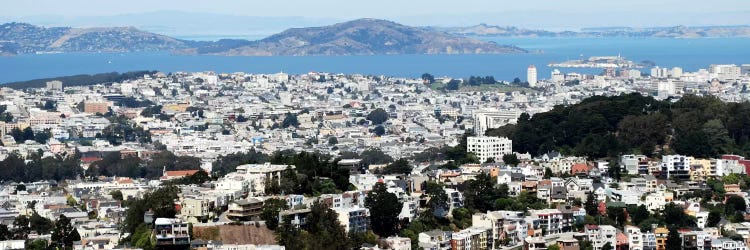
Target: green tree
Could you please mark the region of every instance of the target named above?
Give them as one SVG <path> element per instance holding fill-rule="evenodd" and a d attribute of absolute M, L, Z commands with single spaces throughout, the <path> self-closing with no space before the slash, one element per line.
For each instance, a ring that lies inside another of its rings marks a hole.
<path fill-rule="evenodd" d="M 556 244 L 554 244 L 549 246 L 548 245 L 547 250 L 560 250 L 560 246 Z"/>
<path fill-rule="evenodd" d="M 629 216 L 631 220 L 631 221 L 634 225 L 638 225 L 642 222 L 650 217 L 651 215 L 649 211 L 645 205 L 640 205 L 636 207 L 635 207 L 630 211 L 629 212 Z"/>
<path fill-rule="evenodd" d="M 362 159 L 362 163 L 369 166 L 369 165 L 374 164 L 386 164 L 394 161 L 394 159 L 390 156 L 384 153 L 384 152 L 377 148 L 368 148 L 361 153 L 359 157 Z"/>
<path fill-rule="evenodd" d="M 504 163 L 511 166 L 515 166 L 519 164 L 520 162 L 520 161 L 516 155 L 511 153 L 512 154 L 505 154 L 502 159 Z"/>
<path fill-rule="evenodd" d="M 596 216 L 598 213 L 598 207 L 597 200 L 592 191 L 587 194 L 587 198 L 584 204 L 584 208 L 589 216 Z"/>
<path fill-rule="evenodd" d="M 373 133 L 378 136 L 382 136 L 386 133 L 385 129 L 382 125 L 378 125 L 373 129 Z"/>
<path fill-rule="evenodd" d="M 682 240 L 678 231 L 677 231 L 675 227 L 673 227 L 669 229 L 669 233 L 668 233 L 665 245 L 666 245 L 666 250 L 678 250 L 682 249 Z"/>
<path fill-rule="evenodd" d="M 407 160 L 403 158 L 400 159 L 395 161 L 387 165 L 382 171 L 386 174 L 410 174 L 412 170 L 411 166 Z"/>
<path fill-rule="evenodd" d="M 154 249 L 155 245 L 155 240 L 152 236 L 152 231 L 149 224 L 142 224 L 136 228 L 133 234 L 130 238 L 130 244 L 135 247 L 141 248 L 145 250 L 150 250 Z"/>
<path fill-rule="evenodd" d="M 550 168 L 548 166 L 546 169 L 545 167 L 544 174 L 543 178 L 546 179 L 550 179 L 553 175 L 553 174 Z"/>
<path fill-rule="evenodd" d="M 13 234 L 9 229 L 7 225 L 3 224 L 0 224 L 0 241 L 8 240 L 13 239 L 14 235 Z"/>
<path fill-rule="evenodd" d="M 52 245 L 53 245 L 59 248 L 68 249 L 72 249 L 74 241 L 80 241 L 81 238 L 77 230 L 72 225 L 70 219 L 61 214 L 56 222 L 54 230 L 51 236 Z"/>
<path fill-rule="evenodd" d="M 695 226 L 695 218 L 690 216 L 686 215 L 681 207 L 671 202 L 667 204 L 666 203 L 663 213 L 664 222 L 668 225 L 672 225 L 678 227 L 690 227 Z"/>
<path fill-rule="evenodd" d="M 424 73 L 423 75 L 422 73 L 421 79 L 422 79 L 424 83 L 431 84 L 435 82 L 435 80 L 434 76 L 428 73 Z"/>
<path fill-rule="evenodd" d="M 438 182 L 427 182 L 426 187 L 424 193 L 430 198 L 427 204 L 429 213 L 432 214 L 437 215 L 438 212 L 444 211 L 448 209 L 448 204 L 449 198 L 442 186 Z"/>
<path fill-rule="evenodd" d="M 332 146 L 338 144 L 338 139 L 336 137 L 332 136 L 330 138 L 329 136 L 328 143 L 328 144 Z"/>
<path fill-rule="evenodd" d="M 502 198 L 507 198 L 507 185 L 504 185 L 504 189 L 495 187 L 495 183 L 488 174 L 483 173 L 476 176 L 477 177 L 473 180 L 466 181 L 466 188 L 463 193 L 465 200 L 465 206 L 473 211 L 482 212 L 491 211 L 496 209 L 495 206 L 496 200 Z"/>
<path fill-rule="evenodd" d="M 281 127 L 284 128 L 292 127 L 296 128 L 299 126 L 299 122 L 296 114 L 287 113 L 283 121 L 282 122 Z"/>
<path fill-rule="evenodd" d="M 381 124 L 388 120 L 389 116 L 389 115 L 385 110 L 381 108 L 377 108 L 369 113 L 366 118 L 375 124 Z"/>
<path fill-rule="evenodd" d="M 459 89 L 461 85 L 461 81 L 456 79 L 452 79 L 446 84 L 445 89 L 448 90 L 454 91 Z"/>
<path fill-rule="evenodd" d="M 396 195 L 387 191 L 387 189 L 384 183 L 377 183 L 370 192 L 366 195 L 365 205 L 370 211 L 370 218 L 372 229 L 376 234 L 382 237 L 387 237 L 395 234 L 398 230 L 398 216 L 402 208 L 402 204 Z"/>
<path fill-rule="evenodd" d="M 264 201 L 263 208 L 260 217 L 262 219 L 266 222 L 267 227 L 272 230 L 276 230 L 278 223 L 278 216 L 281 211 L 289 209 L 289 207 L 286 201 L 282 199 L 276 198 L 271 198 Z"/>
<path fill-rule="evenodd" d="M 728 198 L 727 199 L 725 203 L 725 215 L 732 215 L 736 213 L 737 212 L 746 212 L 747 208 L 747 205 L 745 201 L 742 197 L 732 195 Z"/>
<path fill-rule="evenodd" d="M 721 220 L 721 213 L 717 211 L 710 211 L 706 222 L 706 226 L 709 227 L 716 227 Z"/>
<path fill-rule="evenodd" d="M 44 239 L 36 239 L 34 240 L 27 240 L 26 243 L 26 249 L 33 250 L 44 250 L 48 249 L 48 241 Z"/>

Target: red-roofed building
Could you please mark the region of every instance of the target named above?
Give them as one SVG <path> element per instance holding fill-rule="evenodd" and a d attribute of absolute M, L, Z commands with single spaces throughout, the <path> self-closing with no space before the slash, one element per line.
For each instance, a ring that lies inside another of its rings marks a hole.
<path fill-rule="evenodd" d="M 201 170 L 184 170 L 166 171 L 167 170 L 163 171 L 163 175 L 160 180 L 170 180 L 177 179 L 189 176 L 191 176 Z"/>
<path fill-rule="evenodd" d="M 578 164 L 574 164 L 571 168 L 571 173 L 572 175 L 576 175 L 580 174 L 581 175 L 588 175 L 591 168 L 590 166 L 584 163 L 576 163 Z"/>

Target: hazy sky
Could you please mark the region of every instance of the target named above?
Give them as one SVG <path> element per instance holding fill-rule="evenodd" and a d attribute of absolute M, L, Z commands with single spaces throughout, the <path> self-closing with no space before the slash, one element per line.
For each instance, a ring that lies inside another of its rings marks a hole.
<path fill-rule="evenodd" d="M 239 15 L 260 16 L 293 16 L 350 18 L 361 17 L 386 17 L 447 14 L 461 14 L 524 11 L 531 15 L 536 11 L 550 11 L 591 13 L 611 11 L 641 11 L 646 10 L 670 13 L 680 13 L 684 12 L 701 13 L 743 11 L 750 10 L 746 0 L 623 0 L 616 1 L 598 0 L 526 0 L 522 1 L 488 0 L 481 1 L 475 0 L 374 0 L 370 1 L 352 0 L 299 0 L 295 1 L 285 0 L 248 1 L 234 0 L 144 0 L 47 0 L 7 1 L 0 10 L 0 15 L 7 16 L 50 15 L 79 16 L 95 16 L 145 12 L 159 10 L 173 10 L 193 12 L 204 12 Z"/>
<path fill-rule="evenodd" d="M 52 25 L 95 26 L 100 23 L 142 27 L 150 19 L 138 20 L 123 20 L 122 14 L 134 19 L 132 14 L 162 12 L 180 12 L 242 16 L 269 17 L 304 17 L 324 20 L 328 22 L 367 17 L 388 19 L 412 25 L 459 26 L 486 23 L 496 25 L 552 29 L 573 29 L 583 27 L 624 26 L 642 27 L 647 26 L 698 25 L 727 25 L 750 24 L 750 5 L 747 0 L 535 0 L 369 0 L 273 0 L 255 1 L 233 0 L 21 0 L 3 0 L 0 10 L 0 21 L 24 21 Z M 117 22 L 110 21 L 112 16 L 120 16 Z M 206 20 L 188 20 L 188 22 L 202 22 Z M 227 25 L 218 21 L 216 25 Z"/>

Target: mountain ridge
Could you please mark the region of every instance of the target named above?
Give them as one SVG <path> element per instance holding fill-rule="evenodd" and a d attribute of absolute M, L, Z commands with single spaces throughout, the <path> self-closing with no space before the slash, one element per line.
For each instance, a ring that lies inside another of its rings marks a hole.
<path fill-rule="evenodd" d="M 0 54 L 58 53 L 71 52 L 120 52 L 171 51 L 181 54 L 202 54 L 232 56 L 260 56 L 349 55 L 404 54 L 481 54 L 526 53 L 527 51 L 514 46 L 503 45 L 417 27 L 412 27 L 385 20 L 375 19 L 358 19 L 320 27 L 292 28 L 259 40 L 253 41 L 241 39 L 224 39 L 217 41 L 200 41 L 184 40 L 145 31 L 132 27 L 103 27 L 93 28 L 45 27 L 22 23 L 8 23 L 0 25 Z"/>
<path fill-rule="evenodd" d="M 750 37 L 750 26 L 746 25 L 720 26 L 677 26 L 636 28 L 632 27 L 600 27 L 582 28 L 581 31 L 551 31 L 539 29 L 528 29 L 511 26 L 487 25 L 489 24 L 481 23 L 477 25 L 458 27 L 436 27 L 432 26 L 426 27 L 428 29 L 457 35 L 482 37 L 491 36 L 516 37 L 646 37 L 669 38 L 711 38 L 746 37 Z"/>

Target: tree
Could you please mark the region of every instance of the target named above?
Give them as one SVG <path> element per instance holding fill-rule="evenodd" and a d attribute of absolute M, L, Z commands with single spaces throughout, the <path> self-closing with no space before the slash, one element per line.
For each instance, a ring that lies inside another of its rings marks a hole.
<path fill-rule="evenodd" d="M 669 229 L 669 233 L 668 233 L 665 245 L 666 246 L 666 250 L 678 250 L 682 249 L 682 240 L 679 233 L 676 228 L 677 227 L 673 227 Z"/>
<path fill-rule="evenodd" d="M 43 144 L 45 144 L 51 137 L 51 133 L 49 129 L 46 129 L 36 134 L 35 135 L 33 139 L 38 143 Z"/>
<path fill-rule="evenodd" d="M 278 218 L 280 211 L 284 210 L 289 209 L 289 207 L 286 201 L 282 199 L 276 198 L 271 198 L 264 201 L 263 208 L 261 213 L 260 218 L 265 221 L 268 228 L 272 230 L 276 230 L 278 223 Z"/>
<path fill-rule="evenodd" d="M 431 182 L 427 182 L 424 194 L 428 196 L 429 200 L 427 204 L 429 213 L 434 215 L 438 215 L 443 212 L 447 212 L 449 198 L 442 186 L 439 183 L 430 181 Z"/>
<path fill-rule="evenodd" d="M 397 228 L 399 221 L 398 216 L 402 208 L 402 204 L 396 195 L 387 191 L 387 189 L 384 183 L 376 183 L 376 184 L 366 197 L 365 205 L 370 211 L 370 219 L 373 231 L 381 237 L 387 237 L 395 234 L 399 228 Z"/>
<path fill-rule="evenodd" d="M 34 132 L 31 127 L 27 127 L 22 131 L 23 133 L 23 140 L 21 141 L 32 140 L 35 138 Z"/>
<path fill-rule="evenodd" d="M 120 201 L 123 201 L 123 195 L 121 191 L 119 190 L 114 190 L 110 192 L 110 196 L 111 195 L 113 199 Z"/>
<path fill-rule="evenodd" d="M 663 212 L 664 222 L 668 225 L 672 225 L 676 227 L 690 227 L 695 225 L 694 217 L 688 216 L 686 215 L 681 207 L 671 202 L 666 204 Z"/>
<path fill-rule="evenodd" d="M 588 192 L 586 201 L 584 204 L 584 208 L 589 216 L 596 216 L 598 213 L 598 207 L 597 200 L 594 195 L 593 192 Z"/>
<path fill-rule="evenodd" d="M 81 238 L 77 230 L 72 225 L 70 219 L 61 214 L 57 221 L 56 221 L 54 230 L 51 236 L 52 245 L 53 245 L 59 248 L 63 248 L 68 249 L 72 248 L 74 241 L 80 241 Z"/>
<path fill-rule="evenodd" d="M 459 89 L 461 85 L 461 81 L 456 79 L 451 79 L 446 85 L 445 89 L 448 90 L 457 90 Z"/>
<path fill-rule="evenodd" d="M 519 164 L 520 162 L 520 161 L 515 154 L 511 153 L 512 154 L 504 154 L 502 159 L 504 163 L 511 166 L 515 166 Z"/>
<path fill-rule="evenodd" d="M 488 174 L 483 173 L 478 175 L 477 175 L 475 179 L 466 181 L 466 188 L 463 193 L 465 197 L 465 207 L 466 207 L 474 211 L 484 212 L 494 210 L 496 209 L 495 204 L 496 200 L 498 199 L 507 197 L 507 185 L 502 186 L 505 188 L 495 188 L 495 183 Z"/>
<path fill-rule="evenodd" d="M 721 219 L 721 213 L 717 211 L 710 211 L 706 222 L 706 226 L 709 227 L 716 227 L 720 221 Z"/>
<path fill-rule="evenodd" d="M 733 195 L 728 198 L 725 203 L 725 215 L 732 215 L 736 213 L 737 212 L 743 212 L 743 213 L 747 210 L 747 206 L 745 200 L 739 196 L 735 196 Z"/>
<path fill-rule="evenodd" d="M 390 156 L 384 153 L 384 152 L 377 148 L 370 148 L 365 150 L 360 154 L 360 158 L 362 159 L 362 163 L 369 166 L 369 165 L 374 164 L 386 164 L 394 161 L 394 159 Z"/>
<path fill-rule="evenodd" d="M 8 240 L 13 239 L 13 233 L 9 230 L 8 226 L 4 224 L 0 224 L 0 241 Z"/>
<path fill-rule="evenodd" d="M 633 225 L 638 225 L 642 222 L 647 219 L 651 216 L 649 211 L 645 205 L 640 205 L 638 206 L 633 208 L 632 211 L 629 211 L 629 216 Z"/>
<path fill-rule="evenodd" d="M 549 167 L 545 168 L 545 169 L 543 178 L 546 179 L 550 179 L 553 175 L 553 174 L 550 168 Z"/>
<path fill-rule="evenodd" d="M 375 124 L 381 124 L 388 120 L 389 115 L 385 110 L 381 108 L 377 108 L 369 113 L 366 118 Z"/>
<path fill-rule="evenodd" d="M 329 137 L 328 142 L 328 144 L 332 146 L 338 144 L 338 139 L 336 137 L 332 136 L 333 137 Z"/>
<path fill-rule="evenodd" d="M 374 133 L 378 136 L 382 136 L 386 133 L 385 128 L 381 125 L 376 126 L 373 130 L 373 134 Z"/>
<path fill-rule="evenodd" d="M 422 73 L 421 79 L 422 79 L 424 83 L 431 84 L 435 82 L 435 80 L 434 76 L 428 73 L 424 73 L 423 75 Z"/>
<path fill-rule="evenodd" d="M 295 128 L 299 126 L 299 121 L 298 123 L 297 115 L 289 113 L 287 113 L 281 125 L 282 128 L 295 127 Z"/>
<path fill-rule="evenodd" d="M 547 250 L 560 250 L 560 246 L 556 244 L 553 245 L 549 246 L 548 245 Z"/>
<path fill-rule="evenodd" d="M 411 165 L 409 163 L 406 159 L 402 158 L 398 160 L 397 160 L 392 163 L 387 165 L 384 169 L 384 173 L 387 174 L 407 174 L 411 173 L 412 169 Z"/>

